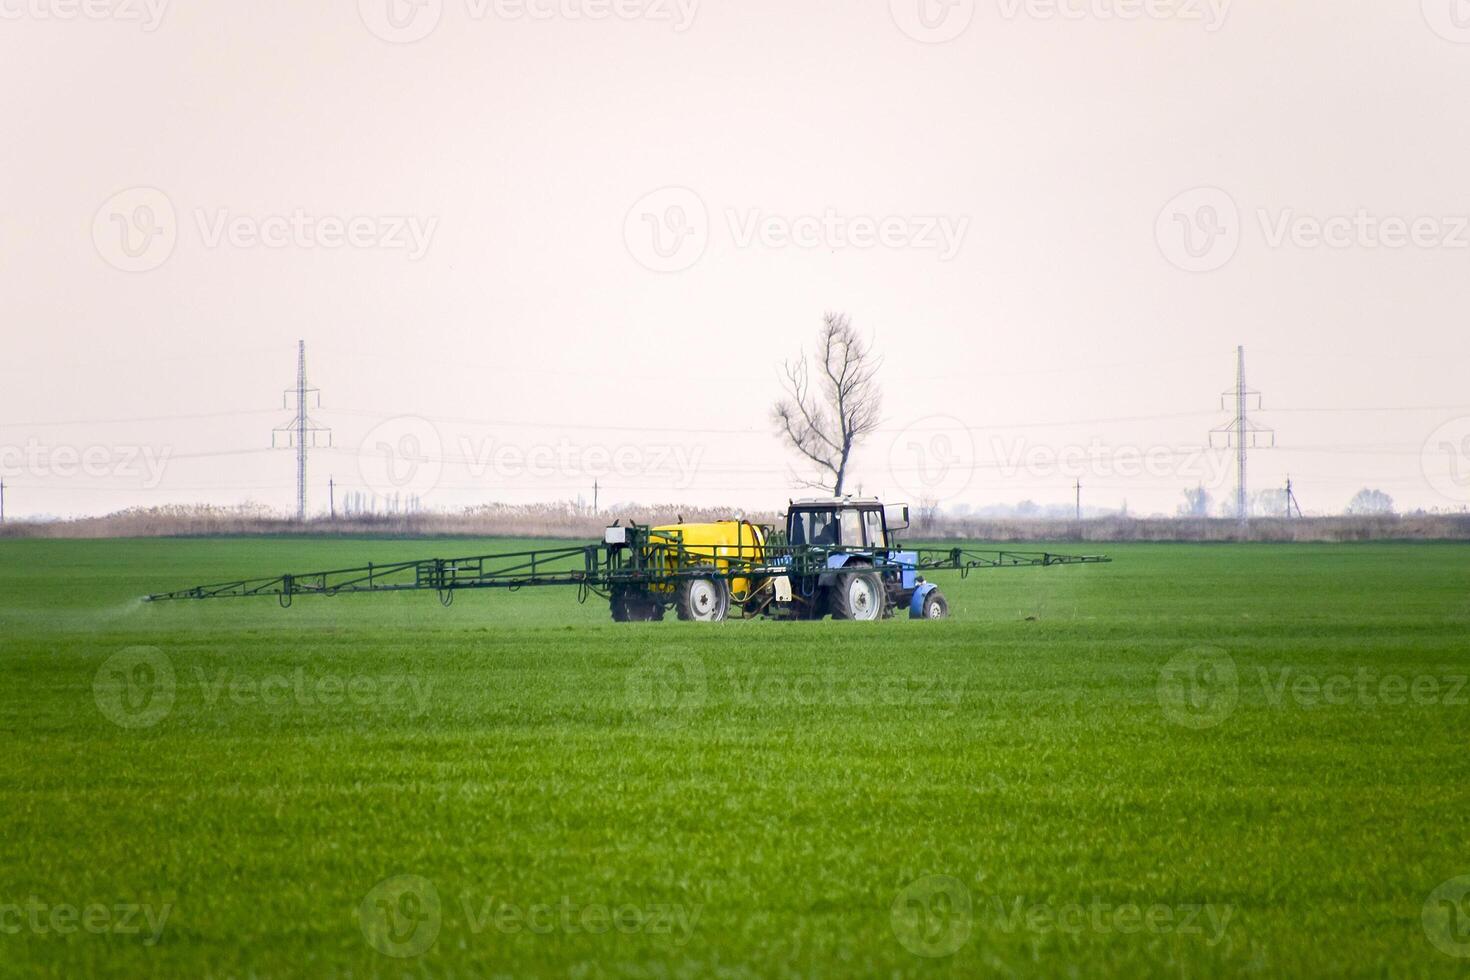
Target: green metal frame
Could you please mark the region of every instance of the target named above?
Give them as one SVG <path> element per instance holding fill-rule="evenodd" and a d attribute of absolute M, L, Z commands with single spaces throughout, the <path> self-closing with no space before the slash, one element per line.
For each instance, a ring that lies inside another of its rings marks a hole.
<path fill-rule="evenodd" d="M 554 586 L 577 587 L 582 600 L 590 593 L 605 595 L 620 591 L 670 590 L 680 581 L 694 578 L 767 579 L 785 574 L 797 579 L 820 575 L 845 575 L 898 565 L 893 556 L 903 549 L 789 545 L 772 528 L 760 528 L 765 544 L 753 539 L 728 546 L 685 546 L 682 533 L 632 525 L 626 528 L 627 544 L 591 544 L 445 559 L 436 558 L 375 564 L 350 568 L 234 581 L 148 595 L 146 601 L 274 596 L 286 607 L 296 595 L 333 595 L 378 592 L 435 591 L 447 606 L 457 590 Z M 949 549 L 907 549 L 918 556 L 912 567 L 918 572 L 958 571 L 964 576 L 972 569 L 1026 567 L 1109 562 L 1109 557 L 1061 555 L 1048 552 L 992 551 L 957 547 Z M 834 553 L 867 559 L 842 568 L 830 568 L 827 561 Z"/>

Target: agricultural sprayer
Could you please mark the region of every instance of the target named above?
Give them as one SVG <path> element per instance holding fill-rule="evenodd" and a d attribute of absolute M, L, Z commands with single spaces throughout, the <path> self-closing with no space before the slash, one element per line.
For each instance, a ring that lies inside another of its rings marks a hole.
<path fill-rule="evenodd" d="M 849 497 L 792 501 L 784 530 L 739 519 L 652 527 L 617 523 L 606 529 L 602 542 L 450 559 L 425 559 L 229 582 L 146 596 L 148 601 L 273 596 L 285 607 L 297 596 L 430 590 L 447 606 L 458 590 L 544 586 L 576 587 L 581 601 L 595 594 L 608 600 L 614 621 L 659 621 L 672 608 L 680 619 L 713 622 L 735 617 L 876 620 L 906 609 L 912 618 L 942 619 L 948 615 L 948 601 L 924 573 L 980 569 L 1108 562 L 1107 557 L 1058 555 L 1047 552 L 981 551 L 968 548 L 902 548 L 894 535 L 909 526 L 908 507 Z"/>

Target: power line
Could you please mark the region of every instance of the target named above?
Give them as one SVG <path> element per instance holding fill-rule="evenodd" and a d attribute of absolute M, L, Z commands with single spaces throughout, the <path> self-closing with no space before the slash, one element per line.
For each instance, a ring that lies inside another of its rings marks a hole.
<path fill-rule="evenodd" d="M 297 378 L 294 390 L 287 390 L 285 397 L 289 400 L 294 393 L 296 405 L 296 416 L 286 426 L 275 429 L 272 434 L 272 447 L 276 447 L 278 435 L 285 434 L 288 446 L 296 449 L 297 471 L 297 517 L 303 522 L 306 518 L 306 491 L 308 446 L 315 447 L 318 433 L 327 433 L 327 446 L 330 446 L 330 429 L 316 425 L 309 415 L 309 398 L 315 395 L 320 406 L 320 390 L 307 385 L 304 340 L 298 342 Z"/>
<path fill-rule="evenodd" d="M 1226 398 L 1233 398 L 1235 417 L 1228 423 L 1211 431 L 1211 443 L 1213 447 L 1216 436 L 1223 436 L 1227 447 L 1235 447 L 1237 456 L 1237 519 L 1244 526 L 1249 520 L 1249 510 L 1247 480 L 1248 448 L 1258 448 L 1260 442 L 1269 438 L 1268 447 L 1274 446 L 1274 431 L 1250 421 L 1251 400 L 1255 399 L 1255 409 L 1260 410 L 1260 393 L 1248 388 L 1246 384 L 1244 347 L 1240 345 L 1237 349 L 1236 387 L 1222 395 L 1222 409 Z"/>

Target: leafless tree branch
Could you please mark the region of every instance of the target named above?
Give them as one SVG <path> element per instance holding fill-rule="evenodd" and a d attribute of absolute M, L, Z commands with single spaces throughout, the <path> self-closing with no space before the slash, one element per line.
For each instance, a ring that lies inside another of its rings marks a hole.
<path fill-rule="evenodd" d="M 881 363 L 844 314 L 827 313 L 819 334 L 816 361 L 820 369 L 819 383 L 815 390 L 811 382 L 812 370 L 807 356 L 783 364 L 783 397 L 773 405 L 772 416 L 781 437 L 807 461 L 827 475 L 818 481 L 802 480 L 803 484 L 842 495 L 852 451 L 861 439 L 879 426 L 882 394 L 875 378 Z"/>

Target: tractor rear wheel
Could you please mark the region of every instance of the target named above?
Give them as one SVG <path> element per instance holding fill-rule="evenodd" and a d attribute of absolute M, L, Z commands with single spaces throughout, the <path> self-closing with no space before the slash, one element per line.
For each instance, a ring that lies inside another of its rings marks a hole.
<path fill-rule="evenodd" d="M 887 603 L 887 596 L 881 576 L 875 571 L 863 571 L 841 575 L 829 590 L 829 605 L 834 619 L 865 621 L 874 621 L 883 617 Z"/>
<path fill-rule="evenodd" d="M 731 601 L 728 582 L 710 573 L 709 577 L 701 577 L 680 580 L 676 589 L 676 606 L 678 619 L 687 621 L 720 622 L 727 617 Z M 713 573 L 713 569 L 699 569 L 700 571 Z"/>

